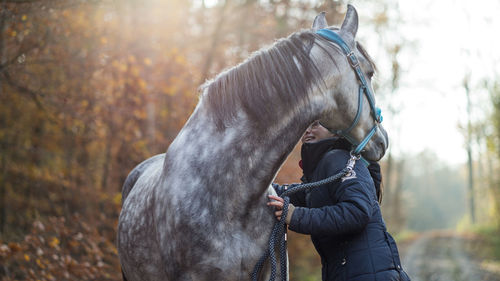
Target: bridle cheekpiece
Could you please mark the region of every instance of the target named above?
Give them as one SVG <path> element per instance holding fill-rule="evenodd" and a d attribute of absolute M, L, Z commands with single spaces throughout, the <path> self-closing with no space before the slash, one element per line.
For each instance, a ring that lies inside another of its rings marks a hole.
<path fill-rule="evenodd" d="M 342 130 L 332 130 L 326 127 L 329 130 L 333 133 L 344 137 L 355 147 L 350 153 L 354 155 L 359 155 L 367 144 L 376 131 L 383 118 L 381 114 L 381 109 L 375 106 L 374 94 L 371 91 L 359 64 L 359 60 L 354 53 L 340 36 L 332 30 L 326 29 L 321 29 L 315 32 L 322 37 L 338 45 L 346 56 L 351 67 L 355 72 L 360 84 L 358 95 L 358 109 L 355 117 L 349 128 Z M 358 124 L 361 114 L 363 106 L 363 93 L 367 97 L 375 123 L 375 124 L 362 141 L 358 143 L 350 134 L 353 128 Z"/>

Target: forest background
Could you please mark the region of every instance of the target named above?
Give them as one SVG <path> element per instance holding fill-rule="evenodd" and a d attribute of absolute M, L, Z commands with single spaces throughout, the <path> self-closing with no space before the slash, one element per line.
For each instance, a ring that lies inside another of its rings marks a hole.
<path fill-rule="evenodd" d="M 329 24 L 339 25 L 345 12 L 345 1 L 255 0 L 119 0 L 0 0 L 0 280 L 122 280 L 115 243 L 116 227 L 121 204 L 121 186 L 129 171 L 144 159 L 165 152 L 198 102 L 198 87 L 221 71 L 242 61 L 254 51 L 303 28 L 309 28 L 316 14 L 325 10 Z M 398 1 L 379 0 L 375 1 L 356 1 L 361 20 L 358 35 L 378 64 L 379 71 L 374 85 L 391 138 L 391 148 L 381 163 L 384 175 L 384 197 L 382 206 L 387 225 L 403 244 L 422 232 L 438 229 L 469 231 L 481 236 L 500 257 L 499 229 L 500 213 L 500 74 L 495 67 L 483 74 L 474 70 L 473 59 L 479 51 L 462 45 L 456 60 L 463 61 L 463 72 L 448 68 L 460 82 L 451 89 L 460 98 L 452 99 L 460 117 L 445 125 L 425 119 L 416 137 L 448 144 L 444 137 L 426 135 L 425 128 L 451 128 L 457 135 L 449 136 L 459 147 L 452 152 L 460 157 L 443 159 L 439 152 L 412 141 L 408 151 L 406 113 L 415 111 L 411 97 L 402 95 L 403 89 L 413 86 L 409 81 L 411 69 L 425 67 L 425 59 L 419 56 L 423 47 L 433 42 L 420 42 L 407 27 L 426 24 L 402 16 Z M 291 280 L 320 280 L 320 264 L 308 237 L 290 233 Z M 289 183 L 300 181 L 301 171 L 297 164 L 300 158 L 298 146 L 280 171 L 276 182 Z M 427 98 L 428 103 L 449 102 L 449 96 L 443 92 L 439 97 Z M 433 115 L 436 120 L 451 115 L 444 110 Z M 437 77 L 440 72 L 431 72 L 428 76 Z M 492 58 L 494 63 L 499 61 L 500 55 Z M 427 81 L 417 80 L 421 87 Z M 419 112 L 417 118 L 430 112 Z M 409 91 L 409 96 L 422 94 Z M 447 1 L 453 6 L 458 1 Z"/>

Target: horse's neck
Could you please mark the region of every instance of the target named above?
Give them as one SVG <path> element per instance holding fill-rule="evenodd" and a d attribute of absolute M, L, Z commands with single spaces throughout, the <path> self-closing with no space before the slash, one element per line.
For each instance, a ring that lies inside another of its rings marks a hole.
<path fill-rule="evenodd" d="M 196 110 L 167 152 L 167 161 L 172 161 L 167 168 L 176 170 L 173 174 L 186 173 L 184 177 L 196 178 L 195 182 L 202 184 L 204 189 L 208 192 L 224 194 L 234 200 L 244 200 L 248 202 L 256 202 L 258 197 L 262 196 L 271 181 L 286 158 L 300 138 L 304 130 L 312 120 L 311 110 L 301 109 L 289 110 L 280 114 L 280 110 L 276 110 L 277 117 L 272 120 L 261 120 L 268 126 L 268 130 L 261 132 L 255 131 L 250 121 L 243 116 L 238 115 L 232 126 L 223 130 L 218 130 L 206 109 L 201 105 Z"/>

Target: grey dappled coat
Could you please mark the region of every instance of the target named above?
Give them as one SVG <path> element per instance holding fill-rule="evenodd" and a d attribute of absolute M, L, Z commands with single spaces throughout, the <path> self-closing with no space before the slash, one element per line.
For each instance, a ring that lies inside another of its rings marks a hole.
<path fill-rule="evenodd" d="M 366 166 L 358 161 L 355 167 L 356 177 L 350 178 L 304 192 L 298 193 L 291 197 L 291 203 L 296 206 L 289 227 L 293 231 L 304 234 L 310 234 L 313 242 L 321 257 L 322 265 L 322 280 L 376 281 L 410 280 L 402 269 L 397 247 L 392 237 L 387 233 L 375 192 L 374 183 Z M 350 156 L 347 150 L 334 149 L 325 153 L 310 176 L 310 181 L 321 180 L 337 173 L 344 168 Z"/>

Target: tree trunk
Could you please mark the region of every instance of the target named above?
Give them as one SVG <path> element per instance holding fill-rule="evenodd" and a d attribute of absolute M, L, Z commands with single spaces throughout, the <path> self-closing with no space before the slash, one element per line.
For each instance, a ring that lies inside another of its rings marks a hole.
<path fill-rule="evenodd" d="M 395 229 L 394 227 L 395 232 L 400 232 L 404 227 L 405 217 L 403 213 L 402 204 L 402 188 L 404 176 L 404 159 L 397 164 L 396 169 L 396 176 L 395 183 L 393 187 L 393 201 L 392 212 L 395 224 Z"/>
<path fill-rule="evenodd" d="M 383 188 L 384 186 L 383 194 L 385 202 L 384 207 L 385 210 L 390 214 L 393 212 L 391 211 L 392 205 L 392 192 L 393 194 L 392 187 L 392 182 L 391 182 L 393 170 L 393 164 L 392 149 L 389 147 L 387 154 L 387 157 L 385 169 L 385 174 L 383 178 Z"/>
<path fill-rule="evenodd" d="M 472 142 L 471 105 L 470 94 L 469 81 L 467 76 L 463 81 L 463 85 L 465 90 L 467 101 L 467 127 L 466 146 L 468 166 L 468 190 L 469 208 L 469 212 L 472 225 L 476 222 L 475 204 L 474 183 L 473 163 L 472 154 Z"/>
<path fill-rule="evenodd" d="M 0 238 L 4 233 L 6 222 L 7 211 L 6 188 L 5 182 L 6 172 L 6 168 L 7 146 L 7 138 L 3 137 L 0 143 Z M 6 32 L 6 0 L 2 0 L 2 2 L 0 5 L 1 9 L 0 16 L 0 65 L 3 65 L 6 61 L 6 52 L 4 36 L 5 36 Z M 0 96 L 4 96 L 3 89 L 3 85 L 1 75 L 0 77 Z M 4 121 L 3 119 L 0 123 L 2 123 L 2 128 L 5 128 Z"/>
<path fill-rule="evenodd" d="M 4 234 L 7 217 L 7 205 L 6 194 L 7 196 L 6 187 L 6 159 L 8 151 L 7 152 L 8 143 L 7 138 L 4 137 L 0 143 L 0 238 Z"/>
<path fill-rule="evenodd" d="M 201 72 L 201 80 L 199 84 L 203 83 L 208 76 L 210 72 L 211 67 L 213 63 L 214 59 L 219 43 L 223 36 L 222 29 L 223 31 L 223 26 L 225 22 L 225 15 L 229 1 L 230 0 L 224 0 L 224 2 L 220 9 L 218 18 L 218 22 L 216 24 L 212 38 L 211 44 L 207 53 L 206 60 Z"/>
<path fill-rule="evenodd" d="M 113 135 L 114 137 L 114 133 L 113 124 L 109 124 L 108 127 L 108 136 L 106 140 L 106 142 L 104 154 L 104 160 L 102 169 L 103 171 L 101 178 L 101 184 L 100 182 L 101 190 L 107 190 L 109 174 L 112 158 L 111 160 L 111 155 L 112 145 L 114 140 Z M 112 120 L 108 120 L 109 123 Z"/>

